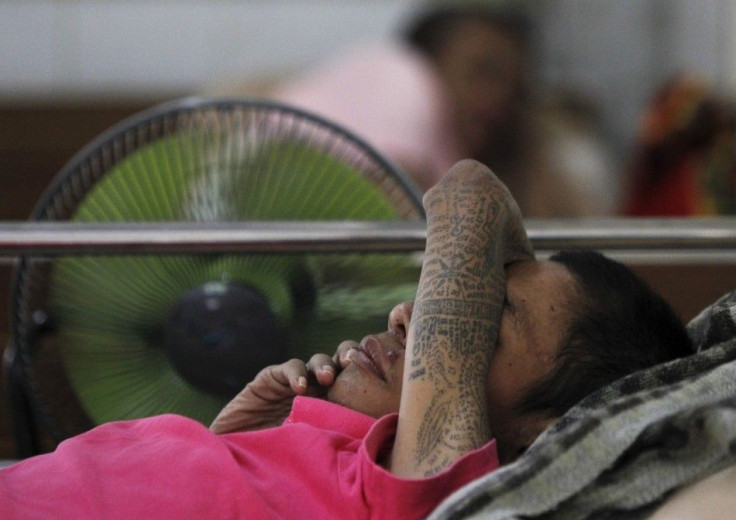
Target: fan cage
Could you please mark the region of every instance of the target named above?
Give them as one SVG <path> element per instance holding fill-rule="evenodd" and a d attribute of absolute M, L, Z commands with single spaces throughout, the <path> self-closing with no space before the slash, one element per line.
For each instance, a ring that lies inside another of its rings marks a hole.
<path fill-rule="evenodd" d="M 330 138 L 333 146 L 341 145 L 343 159 L 352 164 L 380 187 L 397 209 L 402 218 L 422 218 L 421 192 L 405 173 L 380 154 L 367 142 L 343 127 L 309 112 L 280 103 L 267 100 L 226 98 L 187 98 L 157 106 L 124 120 L 107 131 L 77 153 L 61 170 L 32 211 L 29 220 L 65 220 L 71 217 L 81 200 L 104 175 L 133 152 L 155 141 L 172 135 L 199 122 L 213 123 L 229 118 L 235 121 L 249 113 L 263 125 L 268 125 L 270 121 L 279 121 L 271 130 L 275 133 L 297 135 L 322 129 Z"/>
<path fill-rule="evenodd" d="M 402 220 L 418 220 L 424 218 L 420 191 L 405 174 L 363 140 L 348 130 L 307 111 L 268 100 L 225 98 L 187 98 L 156 106 L 122 121 L 108 130 L 81 150 L 62 168 L 32 211 L 29 220 L 46 221 L 71 219 L 82 200 L 107 173 L 136 150 L 188 128 L 210 126 L 213 132 L 221 131 L 220 124 L 224 121 L 237 126 L 249 117 L 259 126 L 257 131 L 297 137 L 307 134 L 328 152 L 331 147 L 342 150 L 339 156 L 376 185 L 393 205 Z M 11 326 L 14 369 L 19 369 L 21 390 L 29 402 L 33 416 L 37 417 L 55 443 L 94 425 L 78 402 L 62 369 L 45 371 L 43 381 L 35 376 L 33 366 L 61 367 L 59 353 L 47 341 L 42 347 L 38 337 L 43 336 L 46 317 L 43 313 L 51 262 L 46 258 L 21 257 L 15 262 L 11 285 Z M 319 142 L 320 134 L 326 138 Z"/>

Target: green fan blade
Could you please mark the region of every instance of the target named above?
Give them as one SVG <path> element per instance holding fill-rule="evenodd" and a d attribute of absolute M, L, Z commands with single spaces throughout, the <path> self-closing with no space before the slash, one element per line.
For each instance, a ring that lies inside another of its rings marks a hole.
<path fill-rule="evenodd" d="M 305 329 L 300 341 L 296 345 L 300 357 L 307 358 L 314 353 L 321 352 L 333 353 L 341 340 L 349 339 L 359 341 L 366 335 L 386 330 L 390 310 L 398 303 L 413 299 L 416 291 L 416 281 L 388 285 L 338 286 L 332 289 L 325 288 L 321 291 L 315 317 Z"/>
<path fill-rule="evenodd" d="M 183 414 L 207 424 L 223 406 L 223 400 L 198 391 L 181 379 L 171 366 L 162 351 L 151 346 L 135 335 L 111 334 L 94 331 L 69 328 L 64 331 L 61 337 L 65 344 L 76 346 L 66 351 L 66 362 L 73 370 L 76 392 L 88 411 L 94 412 L 94 420 L 99 423 L 126 418 L 142 417 L 166 412 Z"/>
<path fill-rule="evenodd" d="M 253 288 L 267 299 L 270 309 L 292 337 L 291 355 L 305 358 L 317 351 L 332 352 L 340 341 L 385 329 L 387 314 L 395 303 L 413 298 L 418 272 L 417 262 L 407 255 L 208 255 L 84 257 L 61 258 L 54 265 L 50 288 L 51 311 L 59 330 L 58 343 L 70 382 L 88 416 L 96 423 L 168 412 L 181 413 L 208 424 L 227 399 L 200 392 L 175 373 L 162 347 L 163 328 L 173 306 L 185 292 L 212 281 L 237 282 Z M 320 220 L 389 220 L 401 218 L 390 201 L 377 185 L 339 153 L 339 143 L 329 143 L 319 134 L 310 139 L 292 138 L 288 129 L 276 127 L 273 138 L 249 139 L 250 127 L 238 132 L 227 126 L 214 126 L 167 136 L 123 158 L 96 184 L 79 205 L 72 220 L 86 222 Z M 294 304 L 293 280 L 306 275 L 316 288 L 316 305 L 307 319 Z"/>

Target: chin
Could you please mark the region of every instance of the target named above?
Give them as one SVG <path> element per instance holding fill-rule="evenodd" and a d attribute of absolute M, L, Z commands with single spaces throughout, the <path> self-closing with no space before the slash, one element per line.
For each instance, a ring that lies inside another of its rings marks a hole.
<path fill-rule="evenodd" d="M 400 395 L 395 395 L 387 390 L 379 388 L 375 382 L 368 382 L 362 381 L 358 382 L 352 381 L 348 378 L 342 379 L 343 373 L 327 391 L 327 401 L 334 403 L 375 418 L 392 413 L 398 413 Z"/>
<path fill-rule="evenodd" d="M 328 389 L 326 397 L 328 401 L 356 411 L 363 412 L 361 408 L 360 397 L 359 385 L 353 384 L 348 377 L 342 377 L 347 374 L 342 373 L 335 381 L 332 386 Z"/>

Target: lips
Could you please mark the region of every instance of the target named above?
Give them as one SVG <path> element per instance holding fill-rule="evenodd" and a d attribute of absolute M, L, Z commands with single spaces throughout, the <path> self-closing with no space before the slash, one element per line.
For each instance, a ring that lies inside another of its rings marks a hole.
<path fill-rule="evenodd" d="M 383 381 L 386 381 L 386 374 L 384 368 L 384 352 L 380 344 L 376 338 L 372 336 L 368 336 L 362 340 L 360 344 L 352 348 L 347 355 L 347 359 L 361 367 L 371 372 Z"/>

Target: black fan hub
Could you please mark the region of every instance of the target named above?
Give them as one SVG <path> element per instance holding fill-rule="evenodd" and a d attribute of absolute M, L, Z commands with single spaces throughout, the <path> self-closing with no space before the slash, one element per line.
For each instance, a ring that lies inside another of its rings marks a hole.
<path fill-rule="evenodd" d="M 165 347 L 171 363 L 185 380 L 200 390 L 216 395 L 233 396 L 239 391 L 266 365 L 283 362 L 287 355 L 286 335 L 262 294 L 249 286 L 231 282 L 209 282 L 184 294 L 173 307 L 165 332 Z"/>

